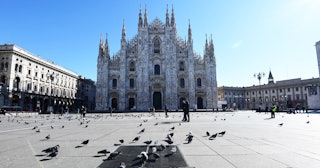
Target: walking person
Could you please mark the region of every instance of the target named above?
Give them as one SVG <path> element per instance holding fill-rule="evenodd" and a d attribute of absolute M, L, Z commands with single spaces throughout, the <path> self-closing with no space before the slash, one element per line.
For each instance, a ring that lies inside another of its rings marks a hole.
<path fill-rule="evenodd" d="M 85 119 L 86 109 L 84 106 L 82 106 L 80 111 L 83 119 L 84 117 Z"/>
<path fill-rule="evenodd" d="M 182 107 L 184 113 L 183 120 L 181 121 L 186 122 L 190 122 L 189 109 L 189 104 L 187 100 L 183 100 Z"/>
<path fill-rule="evenodd" d="M 168 116 L 167 111 L 168 113 L 168 111 L 166 104 L 164 108 L 165 114 L 166 119 Z"/>

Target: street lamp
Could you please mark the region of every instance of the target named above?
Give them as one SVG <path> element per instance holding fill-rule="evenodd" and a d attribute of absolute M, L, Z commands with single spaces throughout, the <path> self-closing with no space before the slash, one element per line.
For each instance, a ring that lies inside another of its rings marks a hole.
<path fill-rule="evenodd" d="M 49 105 L 48 110 L 51 114 L 53 112 L 52 101 L 53 92 L 52 89 L 52 83 L 54 80 L 54 73 L 53 73 L 49 75 L 50 83 L 50 94 Z"/>
<path fill-rule="evenodd" d="M 261 78 L 265 76 L 265 73 L 261 72 L 260 72 L 256 74 L 254 74 L 254 77 L 258 79 L 259 81 L 259 113 L 261 110 L 262 100 L 261 93 L 262 95 L 261 90 Z"/>

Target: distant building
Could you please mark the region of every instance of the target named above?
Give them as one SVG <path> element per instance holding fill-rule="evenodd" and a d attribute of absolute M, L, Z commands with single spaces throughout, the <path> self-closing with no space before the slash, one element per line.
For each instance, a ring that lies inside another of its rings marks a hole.
<path fill-rule="evenodd" d="M 83 101 L 87 99 L 77 98 L 79 75 L 58 65 L 37 56 L 13 44 L 0 45 L 0 108 L 4 107 L 13 106 L 18 107 L 26 111 L 30 111 L 53 112 L 58 113 L 67 109 L 70 111 L 76 111 L 81 104 L 86 102 Z"/>
<path fill-rule="evenodd" d="M 227 101 L 228 108 L 247 109 L 259 109 L 263 110 L 268 109 L 274 104 L 278 106 L 280 110 L 285 110 L 289 108 L 294 108 L 298 106 L 302 108 L 302 107 L 314 109 L 317 108 L 314 103 L 310 102 L 310 96 L 318 95 L 319 91 L 315 90 L 320 86 L 319 78 L 315 78 L 302 80 L 299 78 L 295 79 L 285 80 L 274 82 L 270 71 L 268 80 L 268 84 L 264 84 L 260 86 L 240 87 L 227 87 L 223 86 L 218 88 L 219 100 L 223 100 Z M 319 102 L 316 103 L 319 104 Z"/>
<path fill-rule="evenodd" d="M 99 53 L 97 63 L 97 77 L 96 110 L 106 110 L 110 107 L 117 110 L 146 110 L 152 106 L 156 109 L 164 109 L 165 105 L 170 109 L 177 109 L 181 106 L 182 100 L 187 99 L 191 108 L 217 108 L 217 102 L 216 59 L 215 58 L 213 40 L 206 40 L 204 54 L 203 58 L 194 52 L 192 34 L 190 23 L 188 29 L 188 38 L 184 40 L 178 36 L 175 20 L 174 10 L 172 8 L 171 19 L 167 8 L 165 23 L 156 18 L 150 24 L 146 10 L 143 17 L 140 9 L 138 20 L 138 33 L 132 40 L 126 40 L 126 29 L 124 24 L 122 29 L 121 48 L 119 52 L 112 57 L 110 57 L 108 40 L 104 43 L 101 37 L 99 48 Z"/>
<path fill-rule="evenodd" d="M 95 109 L 95 99 L 96 89 L 95 82 L 90 79 L 85 79 L 84 77 L 80 76 L 79 75 L 78 84 L 78 89 L 76 95 L 76 96 L 78 100 L 79 105 L 78 106 L 79 108 L 82 104 L 83 105 L 87 108 L 88 111 L 94 111 Z"/>

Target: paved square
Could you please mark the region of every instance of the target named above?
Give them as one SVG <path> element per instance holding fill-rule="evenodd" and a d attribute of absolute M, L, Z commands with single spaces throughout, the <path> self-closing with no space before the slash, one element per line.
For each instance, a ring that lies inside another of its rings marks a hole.
<path fill-rule="evenodd" d="M 106 149 L 112 153 L 126 146 L 134 147 L 134 151 L 127 147 L 126 155 L 122 154 L 117 158 L 109 162 L 118 167 L 122 161 L 129 167 L 141 167 L 141 165 L 129 163 L 127 158 L 122 160 L 127 155 L 132 162 L 141 149 L 147 146 L 144 142 L 152 139 L 150 146 L 169 146 L 166 140 L 169 133 L 173 133 L 172 139 L 173 143 L 164 151 L 160 153 L 160 158 L 151 158 L 144 167 L 152 167 L 156 165 L 169 165 L 169 167 L 182 167 L 176 162 L 165 158 L 172 146 L 176 146 L 182 157 L 180 160 L 185 161 L 184 167 L 206 168 L 210 167 L 237 168 L 268 168 L 287 168 L 291 167 L 300 168 L 320 168 L 320 113 L 303 113 L 295 114 L 277 113 L 275 119 L 270 119 L 270 114 L 258 113 L 251 111 L 238 111 L 234 112 L 191 112 L 191 122 L 181 122 L 182 114 L 178 112 L 170 113 L 167 119 L 163 113 L 157 113 L 153 115 L 149 113 L 118 113 L 111 116 L 107 114 L 88 114 L 86 120 L 81 119 L 78 114 L 71 114 L 67 116 L 45 115 L 0 115 L 0 167 L 27 167 L 54 168 L 73 167 L 82 168 L 102 166 L 111 153 L 100 154 L 96 152 Z M 214 140 L 210 140 L 206 133 L 212 135 L 226 130 L 226 135 L 218 135 Z M 59 145 L 56 152 L 42 152 L 42 150 Z M 194 136 L 191 143 L 186 143 L 186 135 L 190 133 Z M 87 144 L 82 144 L 84 140 L 89 140 Z M 139 137 L 138 141 L 134 141 L 135 137 Z M 123 144 L 118 140 L 123 139 Z M 150 155 L 151 148 L 147 151 Z M 46 138 L 50 134 L 50 138 Z"/>

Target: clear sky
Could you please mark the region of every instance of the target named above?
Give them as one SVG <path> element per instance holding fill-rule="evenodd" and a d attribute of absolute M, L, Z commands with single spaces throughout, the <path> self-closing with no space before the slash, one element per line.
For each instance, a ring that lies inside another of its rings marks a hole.
<path fill-rule="evenodd" d="M 164 22 L 167 4 L 171 15 L 172 4 L 174 9 L 178 35 L 183 39 L 187 37 L 189 18 L 191 24 L 195 52 L 202 55 L 206 37 L 212 36 L 215 47 L 215 53 L 217 65 L 217 78 L 218 86 L 250 86 L 259 84 L 258 79 L 253 77 L 255 73 L 263 72 L 267 75 L 261 80 L 262 84 L 267 83 L 268 74 L 271 69 L 275 81 L 297 78 L 308 79 L 314 77 L 319 77 L 315 46 L 316 42 L 320 40 L 320 0 L 314 0 L 187 0 L 118 0 L 114 1 L 102 0 L 12 0 L 0 2 L 0 9 L 1 18 L 0 23 L 0 44 L 15 44 L 38 56 L 51 61 L 89 79 L 96 81 L 98 46 L 101 34 L 105 40 L 107 32 L 111 55 L 118 52 L 120 48 L 121 30 L 124 22 L 127 30 L 127 40 L 131 39 L 137 34 L 138 14 L 141 5 L 143 12 L 147 8 L 149 23 L 157 17 Z"/>

